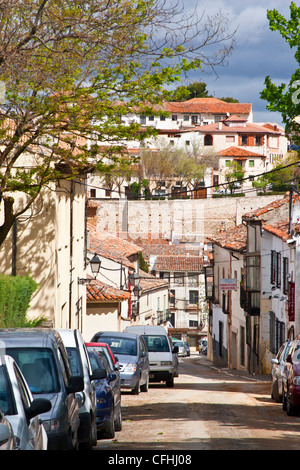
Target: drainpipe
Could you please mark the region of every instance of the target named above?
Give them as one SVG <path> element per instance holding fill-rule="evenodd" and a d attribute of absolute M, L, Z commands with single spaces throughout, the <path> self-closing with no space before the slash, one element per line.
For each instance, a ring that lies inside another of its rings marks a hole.
<path fill-rule="evenodd" d="M 17 256 L 17 220 L 15 219 L 13 223 L 12 242 L 12 275 L 15 276 L 16 276 L 16 272 Z"/>
<path fill-rule="evenodd" d="M 70 272 L 69 279 L 69 323 L 68 327 L 71 328 L 72 326 L 72 287 L 73 281 L 72 277 L 73 273 L 73 211 L 74 189 L 74 183 L 75 182 L 71 181 L 70 196 L 70 224 L 69 255 L 70 256 L 69 265 Z"/>

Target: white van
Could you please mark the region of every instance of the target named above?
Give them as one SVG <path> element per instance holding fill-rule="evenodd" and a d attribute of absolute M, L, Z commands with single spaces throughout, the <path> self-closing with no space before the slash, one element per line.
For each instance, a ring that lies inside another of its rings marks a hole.
<path fill-rule="evenodd" d="M 167 387 L 174 387 L 174 377 L 178 377 L 178 369 L 177 371 L 178 364 L 176 354 L 176 344 L 174 347 L 171 340 L 166 331 L 162 326 L 142 325 L 127 326 L 124 331 L 127 333 L 135 333 L 143 336 L 147 344 L 149 355 L 150 368 L 149 381 L 152 382 L 166 382 Z"/>

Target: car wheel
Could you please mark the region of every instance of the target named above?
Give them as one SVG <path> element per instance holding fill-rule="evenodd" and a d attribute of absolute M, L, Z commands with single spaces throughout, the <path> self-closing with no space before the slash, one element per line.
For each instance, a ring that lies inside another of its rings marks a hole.
<path fill-rule="evenodd" d="M 110 418 L 107 422 L 106 420 L 105 426 L 102 433 L 102 438 L 107 439 L 111 439 L 115 437 L 115 430 L 114 421 L 113 416 L 114 418 L 114 412 L 112 411 Z"/>
<path fill-rule="evenodd" d="M 120 406 L 119 412 L 117 418 L 114 423 L 115 431 L 119 432 L 120 431 L 122 430 L 122 419 L 121 408 Z"/>
<path fill-rule="evenodd" d="M 135 386 L 133 390 L 132 388 L 132 394 L 137 395 L 139 394 L 140 390 L 140 383 L 138 379 L 136 386 Z"/>
<path fill-rule="evenodd" d="M 141 392 L 148 392 L 149 384 L 149 378 L 148 376 L 146 383 L 142 385 L 141 386 L 140 388 Z"/>
<path fill-rule="evenodd" d="M 283 411 L 286 411 L 286 395 L 284 390 L 283 389 L 282 402 L 282 407 Z"/>
<path fill-rule="evenodd" d="M 174 377 L 173 377 L 167 381 L 166 382 L 166 386 L 169 387 L 174 387 Z"/>
<path fill-rule="evenodd" d="M 291 397 L 289 391 L 287 391 L 286 398 L 286 411 L 288 416 L 295 416 L 297 413 L 297 409 L 296 407 L 292 405 L 291 401 Z"/>
<path fill-rule="evenodd" d="M 274 379 L 276 380 L 273 382 L 272 381 L 271 398 L 274 399 L 278 404 L 281 401 L 280 398 L 278 390 L 278 379 Z"/>

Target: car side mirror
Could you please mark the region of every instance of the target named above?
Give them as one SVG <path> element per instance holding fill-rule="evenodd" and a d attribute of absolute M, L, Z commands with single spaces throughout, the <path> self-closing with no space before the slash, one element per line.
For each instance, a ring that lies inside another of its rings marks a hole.
<path fill-rule="evenodd" d="M 26 417 L 28 421 L 34 417 L 40 414 L 50 411 L 52 406 L 50 400 L 41 398 L 38 398 L 33 400 L 30 406 L 25 409 L 25 411 Z"/>
<path fill-rule="evenodd" d="M 84 381 L 82 377 L 80 376 L 71 376 L 69 379 L 69 383 L 67 389 L 67 394 L 79 392 L 84 390 Z"/>
<path fill-rule="evenodd" d="M 109 376 L 109 381 L 111 381 L 116 380 L 117 376 L 115 373 L 110 373 Z"/>
<path fill-rule="evenodd" d="M 99 380 L 103 379 L 107 377 L 107 371 L 104 369 L 96 368 L 98 369 L 95 369 L 90 377 L 90 380 Z"/>

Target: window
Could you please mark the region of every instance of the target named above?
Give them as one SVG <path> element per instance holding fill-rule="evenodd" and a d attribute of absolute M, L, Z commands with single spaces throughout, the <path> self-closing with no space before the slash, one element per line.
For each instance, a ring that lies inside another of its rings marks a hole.
<path fill-rule="evenodd" d="M 249 167 L 254 167 L 254 160 L 249 160 L 248 165 L 249 163 Z"/>
<path fill-rule="evenodd" d="M 140 115 L 140 123 L 141 125 L 145 125 L 146 123 L 146 116 L 142 115 Z"/>
<path fill-rule="evenodd" d="M 261 146 L 262 144 L 262 137 L 260 136 L 255 136 L 255 146 Z"/>
<path fill-rule="evenodd" d="M 172 121 L 177 121 L 177 115 L 172 115 Z"/>
<path fill-rule="evenodd" d="M 289 264 L 289 260 L 287 257 L 283 257 L 283 293 L 286 294 L 288 293 L 288 280 Z"/>
<path fill-rule="evenodd" d="M 199 292 L 196 290 L 190 290 L 189 293 L 189 303 L 195 305 L 197 305 L 199 300 Z"/>
<path fill-rule="evenodd" d="M 189 121 L 189 115 L 184 115 L 183 118 L 184 121 Z"/>
<path fill-rule="evenodd" d="M 160 121 L 165 121 L 165 116 L 160 115 L 162 116 L 160 116 Z"/>
<path fill-rule="evenodd" d="M 169 301 L 170 305 L 175 306 L 175 290 L 170 290 L 170 292 Z"/>
<path fill-rule="evenodd" d="M 55 362 L 53 354 L 50 349 L 42 348 L 27 348 L 9 348 L 9 353 L 15 360 L 19 366 L 27 382 L 32 393 L 55 393 L 60 390 Z"/>
<path fill-rule="evenodd" d="M 188 146 L 190 145 L 190 141 L 185 141 L 185 145 Z"/>
<path fill-rule="evenodd" d="M 225 166 L 228 167 L 231 165 L 231 160 L 226 160 L 225 162 Z"/>
<path fill-rule="evenodd" d="M 273 250 L 271 252 L 271 275 L 270 282 L 277 287 L 281 287 L 281 253 L 280 253 Z"/>
<path fill-rule="evenodd" d="M 197 286 L 198 282 L 198 275 L 196 274 L 188 274 L 188 285 L 191 286 Z"/>
<path fill-rule="evenodd" d="M 92 188 L 90 190 L 90 197 L 96 197 L 96 189 Z"/>
<path fill-rule="evenodd" d="M 246 135 L 242 135 L 241 138 L 241 145 L 246 145 L 244 146 L 248 145 L 248 136 Z"/>
<path fill-rule="evenodd" d="M 193 116 L 191 117 L 192 123 L 193 124 L 195 124 L 193 125 L 197 124 L 198 120 L 198 116 Z"/>
<path fill-rule="evenodd" d="M 175 283 L 180 285 L 184 285 L 184 273 L 174 273 L 174 281 Z"/>
<path fill-rule="evenodd" d="M 213 139 L 212 135 L 208 134 L 206 136 L 205 134 L 204 141 L 204 145 L 207 146 L 212 146 L 213 144 Z"/>
<path fill-rule="evenodd" d="M 167 280 L 169 283 L 170 279 L 170 272 L 160 272 L 159 276 L 161 280 L 162 279 Z"/>
<path fill-rule="evenodd" d="M 226 142 L 235 142 L 235 136 L 226 136 Z"/>
<path fill-rule="evenodd" d="M 149 122 L 150 121 L 154 121 L 154 115 L 152 115 L 148 117 Z"/>

